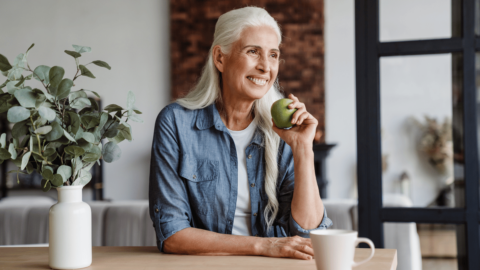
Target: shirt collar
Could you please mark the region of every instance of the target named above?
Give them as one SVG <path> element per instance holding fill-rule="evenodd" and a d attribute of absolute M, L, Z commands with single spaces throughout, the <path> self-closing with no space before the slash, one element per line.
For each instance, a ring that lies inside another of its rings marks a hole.
<path fill-rule="evenodd" d="M 202 109 L 199 109 L 197 114 L 196 121 L 196 127 L 200 130 L 211 128 L 213 125 L 217 130 L 224 131 L 228 131 L 224 124 L 214 103 L 212 104 Z M 264 141 L 262 133 L 258 125 L 251 142 L 252 143 L 259 145 L 263 147 L 264 145 Z"/>

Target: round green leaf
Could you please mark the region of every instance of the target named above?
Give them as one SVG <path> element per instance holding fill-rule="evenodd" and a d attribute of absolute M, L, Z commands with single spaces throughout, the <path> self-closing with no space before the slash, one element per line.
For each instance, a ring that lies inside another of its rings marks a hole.
<path fill-rule="evenodd" d="M 111 142 L 115 142 L 114 143 L 118 144 L 124 140 L 125 140 L 125 139 L 124 135 L 120 132 L 118 132 L 118 133 L 115 137 L 111 138 L 106 137 L 108 138 L 107 139 Z"/>
<path fill-rule="evenodd" d="M 11 154 L 8 150 L 4 148 L 0 148 L 0 159 L 2 160 L 6 160 L 11 158 Z"/>
<path fill-rule="evenodd" d="M 49 77 L 50 67 L 43 65 L 39 65 L 41 66 L 36 67 L 34 71 L 34 78 L 40 81 L 44 81 L 42 82 L 46 85 L 50 84 L 49 83 Z"/>
<path fill-rule="evenodd" d="M 91 51 L 91 47 L 76 45 L 72 45 L 74 48 L 76 52 L 80 53 L 89 52 Z"/>
<path fill-rule="evenodd" d="M 119 159 L 121 155 L 121 151 L 120 147 L 116 144 L 112 142 L 108 142 L 108 143 L 104 145 L 102 152 L 105 162 L 110 163 Z"/>
<path fill-rule="evenodd" d="M 134 93 L 131 91 L 129 91 L 127 95 L 127 110 L 133 110 L 134 105 L 136 100 L 135 97 Z"/>
<path fill-rule="evenodd" d="M 65 78 L 59 83 L 56 94 L 51 93 L 55 96 L 60 100 L 64 98 L 68 97 L 69 94 L 73 85 L 73 81 L 67 78 Z"/>
<path fill-rule="evenodd" d="M 129 141 L 133 140 L 132 139 L 131 131 L 130 127 L 123 124 L 122 124 L 118 126 L 118 129 L 121 134 L 122 132 L 123 137 Z"/>
<path fill-rule="evenodd" d="M 90 90 L 82 89 L 80 90 L 89 91 L 93 93 L 93 94 L 99 98 L 100 98 L 100 96 L 97 92 Z"/>
<path fill-rule="evenodd" d="M 11 81 L 7 83 L 6 88 L 8 92 L 8 93 L 13 95 L 15 92 L 16 91 L 22 88 L 20 85 L 20 87 L 14 86 L 19 82 L 15 81 Z"/>
<path fill-rule="evenodd" d="M 68 117 L 68 122 L 71 127 L 71 131 L 73 134 L 77 134 L 78 129 L 79 131 L 80 124 L 80 120 L 79 116 L 75 112 L 69 111 L 68 111 L 66 116 Z"/>
<path fill-rule="evenodd" d="M 17 157 L 17 153 L 15 149 L 15 147 L 13 143 L 12 142 L 9 146 L 9 149 L 8 150 L 11 155 L 11 159 L 16 159 Z"/>
<path fill-rule="evenodd" d="M 75 58 L 81 57 L 81 54 L 77 52 L 73 51 L 65 50 L 65 54 L 66 53 L 71 56 Z"/>
<path fill-rule="evenodd" d="M 80 110 L 88 106 L 91 106 L 91 101 L 87 98 L 79 97 L 81 98 L 76 98 L 70 105 L 72 108 Z"/>
<path fill-rule="evenodd" d="M 83 161 L 87 163 L 96 161 L 101 157 L 102 153 L 101 149 L 97 146 L 96 145 L 92 145 L 92 147 L 86 152 L 84 158 L 83 156 Z"/>
<path fill-rule="evenodd" d="M 53 173 L 53 171 L 49 169 L 44 168 L 41 174 L 43 178 L 48 180 L 52 180 L 54 176 Z"/>
<path fill-rule="evenodd" d="M 58 139 L 64 135 L 64 131 L 62 127 L 58 123 L 54 121 L 51 125 L 52 129 L 47 135 L 46 133 L 45 139 L 48 141 L 53 141 Z"/>
<path fill-rule="evenodd" d="M 103 128 L 107 122 L 108 120 L 108 115 L 109 117 L 108 113 L 102 112 L 101 114 L 99 126 L 98 125 L 99 129 L 103 129 Z"/>
<path fill-rule="evenodd" d="M 51 188 L 51 184 L 48 180 L 44 179 L 42 179 L 41 184 L 42 190 L 45 192 L 49 191 Z"/>
<path fill-rule="evenodd" d="M 53 66 L 49 71 L 49 80 L 50 84 L 52 87 L 53 88 L 49 90 L 53 90 L 58 86 L 62 80 L 65 73 L 64 69 L 62 67 L 58 66 Z M 55 89 L 55 93 L 52 92 L 53 96 L 54 95 L 56 94 L 56 89 Z"/>
<path fill-rule="evenodd" d="M 56 154 L 56 150 L 53 148 L 48 148 L 44 151 L 43 155 L 44 157 L 48 157 L 53 155 Z"/>
<path fill-rule="evenodd" d="M 77 141 L 65 130 L 64 129 L 64 133 L 65 137 L 70 141 L 75 142 Z"/>
<path fill-rule="evenodd" d="M 93 61 L 92 63 L 98 66 L 106 68 L 110 70 L 111 70 L 111 68 L 106 62 L 99 60 L 95 60 L 97 61 Z"/>
<path fill-rule="evenodd" d="M 95 137 L 92 133 L 88 132 L 84 132 L 83 135 L 83 137 L 82 138 L 88 142 L 90 143 L 94 143 L 95 141 Z"/>
<path fill-rule="evenodd" d="M 63 178 L 60 174 L 56 174 L 52 177 L 54 178 L 51 180 L 52 185 L 58 187 L 63 185 Z"/>
<path fill-rule="evenodd" d="M 87 69 L 84 65 L 79 65 L 80 71 L 81 71 L 81 75 L 84 76 L 92 78 L 96 78 L 91 71 Z"/>
<path fill-rule="evenodd" d="M 75 91 L 70 93 L 68 97 L 69 98 L 69 102 L 70 104 L 76 99 L 81 97 L 86 98 L 88 97 L 86 93 L 82 90 L 78 90 L 80 91 Z"/>
<path fill-rule="evenodd" d="M 100 121 L 99 121 L 98 117 L 97 117 L 90 115 L 85 115 L 81 117 L 81 119 L 82 123 L 87 130 L 94 127 L 98 125 Z"/>
<path fill-rule="evenodd" d="M 57 173 L 61 175 L 63 179 L 63 182 L 67 181 L 71 176 L 72 174 L 72 168 L 70 166 L 64 165 L 62 165 L 57 169 Z"/>
<path fill-rule="evenodd" d="M 77 146 L 70 145 L 64 149 L 65 153 L 66 153 L 74 157 L 78 157 L 84 154 L 85 152 L 86 151 L 82 148 Z"/>
<path fill-rule="evenodd" d="M 139 116 L 137 115 L 131 115 L 127 118 L 135 122 L 142 123 L 145 121 Z"/>
<path fill-rule="evenodd" d="M 53 121 L 54 120 L 56 115 L 55 111 L 49 108 L 42 106 L 38 109 L 38 111 L 41 117 L 49 121 Z"/>
<path fill-rule="evenodd" d="M 12 67 L 9 62 L 7 58 L 1 54 L 0 55 L 0 70 L 3 72 L 5 72 L 11 69 Z"/>
<path fill-rule="evenodd" d="M 107 106 L 104 109 L 104 110 L 109 112 L 109 113 L 111 112 L 124 110 L 123 109 L 121 106 L 115 104 L 111 104 Z"/>
<path fill-rule="evenodd" d="M 48 133 L 52 130 L 52 127 L 50 126 L 42 126 L 44 127 L 37 128 L 35 131 L 36 134 L 44 135 Z"/>
<path fill-rule="evenodd" d="M 87 98 L 90 100 L 91 106 L 93 110 L 99 111 L 99 107 L 97 101 L 93 98 Z"/>
<path fill-rule="evenodd" d="M 35 107 L 36 100 L 36 96 L 33 92 L 33 91 L 27 88 L 23 88 L 16 91 L 15 91 L 14 95 L 16 99 L 17 99 L 21 106 L 29 108 Z"/>
<path fill-rule="evenodd" d="M 7 117 L 8 121 L 15 123 L 20 122 L 29 118 L 30 116 L 30 111 L 27 109 L 23 107 L 19 106 L 14 106 L 16 107 L 13 107 L 8 110 Z"/>

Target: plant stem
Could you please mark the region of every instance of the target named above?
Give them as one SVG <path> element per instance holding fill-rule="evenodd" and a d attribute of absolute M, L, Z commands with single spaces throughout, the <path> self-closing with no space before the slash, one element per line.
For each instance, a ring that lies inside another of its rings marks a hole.
<path fill-rule="evenodd" d="M 77 70 L 73 80 L 71 81 L 74 81 L 79 77 L 82 75 L 77 76 L 77 75 L 79 71 L 79 70 L 77 66 Z"/>
<path fill-rule="evenodd" d="M 31 116 L 30 117 L 30 118 L 32 125 L 34 129 L 35 135 L 36 133 L 37 140 L 39 151 L 41 153 L 36 153 L 37 154 L 41 156 L 45 161 L 47 161 L 45 157 L 43 157 L 42 153 L 41 155 L 42 150 L 40 142 L 40 140 L 39 136 L 36 132 L 35 123 L 34 125 L 33 120 Z M 31 152 L 34 153 L 35 153 L 33 150 L 34 149 L 30 149 Z"/>

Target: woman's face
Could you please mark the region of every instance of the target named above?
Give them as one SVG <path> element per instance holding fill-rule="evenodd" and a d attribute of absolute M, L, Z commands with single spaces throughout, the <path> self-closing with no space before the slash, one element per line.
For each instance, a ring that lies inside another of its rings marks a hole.
<path fill-rule="evenodd" d="M 221 55 L 219 48 L 214 53 L 215 64 L 222 74 L 223 84 L 223 96 L 227 95 L 236 98 L 236 100 L 241 99 L 254 100 L 262 98 L 272 86 L 278 74 L 279 60 L 280 54 L 277 35 L 271 27 L 265 26 L 259 27 L 250 27 L 243 30 L 240 39 L 232 45 L 232 49 L 230 55 Z"/>

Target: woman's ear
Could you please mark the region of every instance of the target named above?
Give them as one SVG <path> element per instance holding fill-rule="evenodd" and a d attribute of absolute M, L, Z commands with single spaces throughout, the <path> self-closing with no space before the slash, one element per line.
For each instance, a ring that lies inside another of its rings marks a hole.
<path fill-rule="evenodd" d="M 215 65 L 219 71 L 223 73 L 225 57 L 221 50 L 220 45 L 215 45 L 212 52 L 213 56 L 213 60 Z"/>

